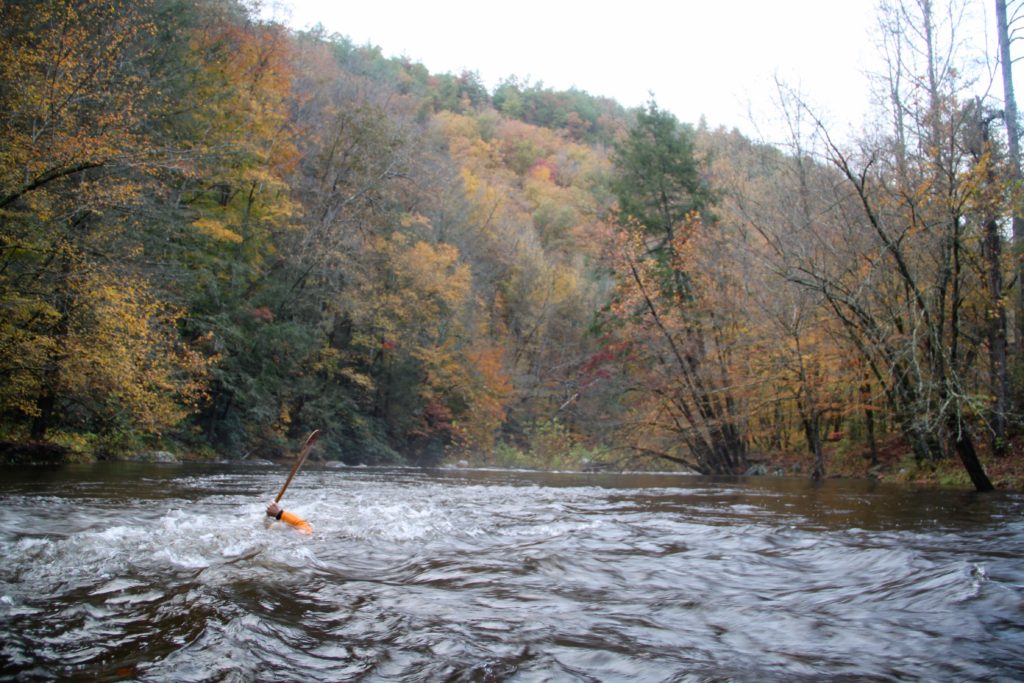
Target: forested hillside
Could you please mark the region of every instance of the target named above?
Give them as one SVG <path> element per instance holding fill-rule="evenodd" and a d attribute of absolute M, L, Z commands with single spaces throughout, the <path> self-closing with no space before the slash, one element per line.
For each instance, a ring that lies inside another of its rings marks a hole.
<path fill-rule="evenodd" d="M 1006 457 L 1019 424 L 1020 358 L 1015 216 L 1019 208 L 1015 112 L 984 92 L 952 16 L 926 2 L 888 8 L 880 40 L 893 56 L 880 88 L 878 124 L 859 140 L 839 141 L 797 95 L 780 86 L 780 107 L 792 133 L 787 144 L 766 145 L 729 131 L 683 123 L 654 103 L 629 111 L 610 99 L 508 78 L 490 93 L 475 74 L 432 74 L 422 65 L 323 31 L 298 32 L 259 19 L 235 0 L 0 0 L 0 437 L 10 444 L 55 444 L 83 457 L 114 458 L 156 447 L 203 457 L 274 457 L 316 427 L 324 432 L 320 454 L 352 464 L 466 462 L 499 466 L 684 468 L 706 473 L 735 473 L 797 461 L 805 473 L 827 476 L 829 455 L 875 463 L 885 448 L 903 449 L 918 467 L 957 456 L 976 488 L 991 486 L 981 461 Z"/>

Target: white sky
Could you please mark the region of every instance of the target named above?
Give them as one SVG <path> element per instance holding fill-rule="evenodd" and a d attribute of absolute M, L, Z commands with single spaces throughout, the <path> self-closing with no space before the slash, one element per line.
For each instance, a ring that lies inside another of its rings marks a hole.
<path fill-rule="evenodd" d="M 628 2 L 564 0 L 514 0 L 502 4 L 478 0 L 279 0 L 283 8 L 267 12 L 297 28 L 308 28 L 320 21 L 329 31 L 348 36 L 356 45 L 377 44 L 386 56 L 404 56 L 423 63 L 432 73 L 477 71 L 489 89 L 511 74 L 560 90 L 575 86 L 594 95 L 609 96 L 629 108 L 645 103 L 652 91 L 659 105 L 685 122 L 696 123 L 703 114 L 710 126 L 737 127 L 747 135 L 772 137 L 774 75 L 801 91 L 833 126 L 846 130 L 861 123 L 869 107 L 869 87 L 864 71 L 877 65 L 875 0 L 632 0 Z M 991 0 L 973 0 L 980 18 L 995 23 Z"/>

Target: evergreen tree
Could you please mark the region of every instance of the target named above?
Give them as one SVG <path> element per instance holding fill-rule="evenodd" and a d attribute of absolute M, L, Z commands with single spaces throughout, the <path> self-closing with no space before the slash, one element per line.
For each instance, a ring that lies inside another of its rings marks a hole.
<path fill-rule="evenodd" d="M 712 192 L 701 175 L 699 161 L 695 152 L 694 133 L 690 126 L 681 124 L 670 112 L 660 110 L 653 100 L 638 112 L 636 122 L 625 139 L 615 146 L 613 161 L 617 170 L 612 189 L 619 202 L 621 214 L 625 219 L 638 222 L 650 236 L 658 238 L 658 248 L 663 248 L 674 238 L 676 230 L 692 212 L 706 213 L 713 200 Z"/>

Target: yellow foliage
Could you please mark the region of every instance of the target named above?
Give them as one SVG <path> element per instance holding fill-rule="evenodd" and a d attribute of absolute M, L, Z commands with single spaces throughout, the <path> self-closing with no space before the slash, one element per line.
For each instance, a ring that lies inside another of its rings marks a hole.
<path fill-rule="evenodd" d="M 529 176 L 531 180 L 537 181 L 543 183 L 550 183 L 552 180 L 552 174 L 550 166 L 543 164 L 536 164 L 530 169 Z"/>
<path fill-rule="evenodd" d="M 0 120 L 0 192 L 8 192 L 49 172 L 81 163 L 100 162 L 123 155 L 141 142 L 133 124 L 138 118 L 137 104 L 150 87 L 137 74 L 123 70 L 123 55 L 137 39 L 153 32 L 155 27 L 140 19 L 140 10 L 148 3 L 117 0 L 62 0 L 53 2 L 21 3 L 0 3 L 0 21 L 13 31 L 0 41 L 0 76 L 5 84 L 18 84 L 3 94 L 5 115 Z"/>
<path fill-rule="evenodd" d="M 135 427 L 155 433 L 179 421 L 198 404 L 205 391 L 205 374 L 209 360 L 177 343 L 174 325 L 181 312 L 170 311 L 153 299 L 144 282 L 116 281 L 107 273 L 97 272 L 83 276 L 75 282 L 72 297 L 76 304 L 66 337 L 55 340 L 61 350 L 60 363 L 61 393 L 83 399 L 92 396 L 92 408 L 102 419 L 112 419 L 116 415 L 130 415 Z"/>
<path fill-rule="evenodd" d="M 0 366 L 9 379 L 0 391 L 0 406 L 31 416 L 39 415 L 36 399 L 45 391 L 57 397 L 61 405 L 70 405 L 111 427 L 120 423 L 154 434 L 182 419 L 204 397 L 207 366 L 212 361 L 178 343 L 175 325 L 180 313 L 158 304 L 142 281 L 119 278 L 101 268 L 76 271 L 66 282 L 66 290 L 58 294 L 64 309 L 59 311 L 47 302 L 22 300 L 15 315 L 0 324 Z"/>
<path fill-rule="evenodd" d="M 211 218 L 205 217 L 196 220 L 192 224 L 197 230 L 216 240 L 235 243 L 241 243 L 243 240 L 242 236 L 228 228 L 221 222 Z"/>
<path fill-rule="evenodd" d="M 458 311 L 469 296 L 471 287 L 470 268 L 465 264 L 459 263 L 459 252 L 455 246 L 444 244 L 433 245 L 420 240 L 400 254 L 396 266 L 398 274 L 402 277 L 404 294 L 414 306 L 417 317 L 424 316 L 427 320 L 440 321 L 446 320 L 453 312 Z"/>
<path fill-rule="evenodd" d="M 429 227 L 431 223 L 429 218 L 417 212 L 407 212 L 402 214 L 400 221 L 401 227 L 406 228 L 416 226 Z"/>
<path fill-rule="evenodd" d="M 372 377 L 364 373 L 359 372 L 355 369 L 345 367 L 339 373 L 339 375 L 355 385 L 359 386 L 371 392 L 375 387 L 375 383 Z"/>
<path fill-rule="evenodd" d="M 474 117 L 467 115 L 463 115 L 448 111 L 441 111 L 436 114 L 433 119 L 434 123 L 442 132 L 446 138 L 458 138 L 473 139 L 479 137 L 479 128 Z"/>

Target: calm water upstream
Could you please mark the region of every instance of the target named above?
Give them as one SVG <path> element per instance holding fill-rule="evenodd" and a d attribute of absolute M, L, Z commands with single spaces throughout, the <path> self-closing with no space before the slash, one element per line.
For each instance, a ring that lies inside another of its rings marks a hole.
<path fill-rule="evenodd" d="M 267 467 L 123 465 L 0 470 L 0 679 L 203 681 L 1024 681 L 1024 497 L 886 487 L 862 482 L 828 482 L 820 487 L 794 480 L 715 481 L 696 477 L 308 468 L 297 477 L 283 502 L 317 527 L 311 540 L 279 524 L 267 530 L 262 512 L 288 472 Z"/>

